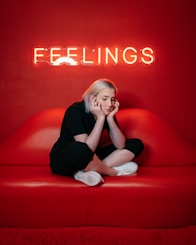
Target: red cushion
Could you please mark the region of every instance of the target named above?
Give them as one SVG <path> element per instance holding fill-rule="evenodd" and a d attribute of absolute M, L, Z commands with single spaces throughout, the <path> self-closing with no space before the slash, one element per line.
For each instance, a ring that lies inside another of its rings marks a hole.
<path fill-rule="evenodd" d="M 89 187 L 71 178 L 55 175 L 51 173 L 48 167 L 44 166 L 4 166 L 0 165 L 0 226 L 7 227 L 67 227 L 92 226 L 146 228 L 177 227 L 192 225 L 196 225 L 196 214 L 195 210 L 196 204 L 196 166 L 176 167 L 140 167 L 136 176 L 126 176 L 104 177 L 105 183 L 99 187 Z"/>

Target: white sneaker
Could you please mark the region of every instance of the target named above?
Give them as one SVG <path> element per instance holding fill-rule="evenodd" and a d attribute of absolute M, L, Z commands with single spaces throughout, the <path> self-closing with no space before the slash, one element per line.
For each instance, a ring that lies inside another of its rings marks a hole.
<path fill-rule="evenodd" d="M 138 170 L 138 165 L 134 162 L 131 161 L 116 167 L 113 167 L 113 169 L 117 170 L 118 173 L 117 174 L 118 176 L 125 175 L 130 175 L 134 173 Z"/>
<path fill-rule="evenodd" d="M 81 171 L 79 171 L 74 174 L 74 178 L 79 181 L 80 181 L 89 186 L 95 186 L 102 182 L 104 182 L 104 181 L 101 175 L 95 171 L 85 171 L 87 172 Z"/>

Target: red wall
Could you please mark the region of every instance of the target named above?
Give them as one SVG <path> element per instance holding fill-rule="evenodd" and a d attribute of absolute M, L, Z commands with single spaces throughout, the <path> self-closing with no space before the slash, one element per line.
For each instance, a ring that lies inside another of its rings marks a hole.
<path fill-rule="evenodd" d="M 52 107 L 65 107 L 74 101 L 80 99 L 81 95 L 89 84 L 96 79 L 103 77 L 111 78 L 119 89 L 119 97 L 122 107 L 137 107 L 149 109 L 157 113 L 170 123 L 187 139 L 196 144 L 196 115 L 195 110 L 196 106 L 195 87 L 195 35 L 194 37 L 196 18 L 194 12 L 194 1 L 187 0 L 145 1 L 129 1 L 125 0 L 115 1 L 96 0 L 92 1 L 66 1 L 62 0 L 40 1 L 26 1 L 2 0 L 0 10 L 1 39 L 0 80 L 0 95 L 1 101 L 0 108 L 1 122 L 0 143 L 29 117 L 39 111 Z M 139 49 L 148 45 L 152 47 L 155 53 L 155 62 L 149 66 L 145 66 L 140 63 L 135 65 L 85 66 L 78 66 L 74 67 L 68 66 L 55 67 L 47 64 L 34 65 L 32 53 L 34 47 L 44 46 L 48 47 L 55 46 L 66 47 L 70 45 L 81 47 L 86 46 L 91 48 L 111 46 L 133 46 Z"/>

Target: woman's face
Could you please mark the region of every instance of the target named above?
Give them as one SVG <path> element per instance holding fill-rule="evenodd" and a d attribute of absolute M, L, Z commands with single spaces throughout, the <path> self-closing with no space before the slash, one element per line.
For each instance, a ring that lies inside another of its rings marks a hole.
<path fill-rule="evenodd" d="M 101 106 L 102 110 L 106 116 L 113 110 L 116 99 L 115 96 L 115 90 L 110 88 L 106 88 L 104 89 L 103 89 L 97 94 L 96 101 L 101 104 Z"/>

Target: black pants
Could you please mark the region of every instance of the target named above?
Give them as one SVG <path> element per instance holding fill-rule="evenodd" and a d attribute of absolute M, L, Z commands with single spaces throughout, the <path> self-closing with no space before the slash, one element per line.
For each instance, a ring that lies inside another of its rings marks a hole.
<path fill-rule="evenodd" d="M 92 159 L 94 154 L 91 149 L 90 149 L 86 143 L 78 142 L 73 142 L 68 145 L 61 151 L 52 156 L 50 160 L 50 166 L 52 171 L 56 174 L 68 176 L 73 176 L 74 173 L 85 168 Z M 144 146 L 141 140 L 136 138 L 134 139 L 127 139 L 125 149 L 126 149 L 134 153 L 136 158 L 140 153 L 141 153 L 144 147 Z M 102 160 L 103 159 L 109 155 L 114 151 L 116 150 L 115 146 L 112 144 L 102 148 L 98 148 L 95 153 L 96 153 L 98 157 Z"/>

